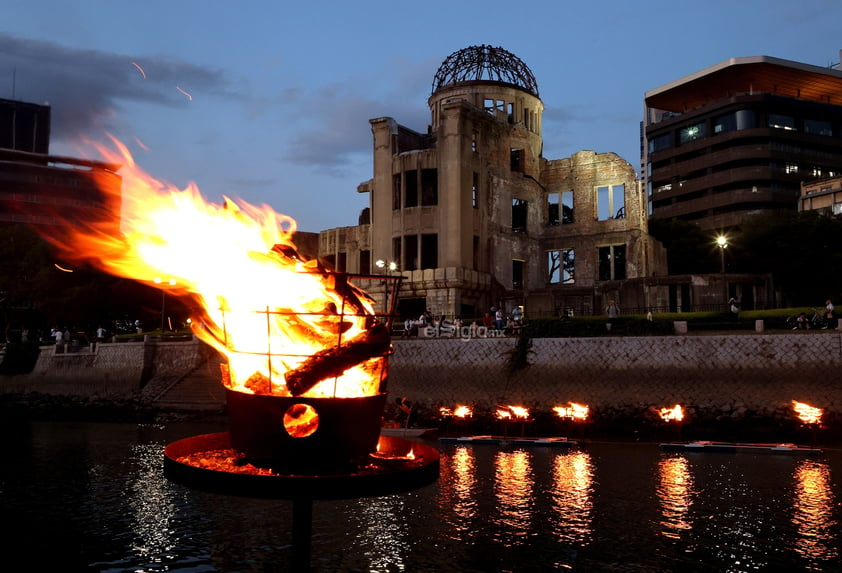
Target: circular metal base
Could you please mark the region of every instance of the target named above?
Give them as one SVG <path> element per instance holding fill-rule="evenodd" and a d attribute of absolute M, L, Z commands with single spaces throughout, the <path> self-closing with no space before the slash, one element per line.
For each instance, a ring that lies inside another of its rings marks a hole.
<path fill-rule="evenodd" d="M 439 474 L 439 452 L 434 448 L 421 443 L 382 435 L 378 444 L 378 454 L 372 454 L 365 464 L 360 464 L 351 471 L 313 475 L 284 475 L 266 471 L 244 472 L 231 465 L 230 469 L 211 468 L 189 463 L 183 458 L 203 453 L 216 454 L 230 452 L 232 460 L 238 455 L 232 448 L 228 432 L 195 436 L 179 440 L 165 447 L 165 476 L 174 482 L 205 491 L 244 497 L 294 500 L 299 499 L 322 500 L 381 496 L 411 491 L 436 482 Z M 411 451 L 412 459 L 406 457 Z"/>

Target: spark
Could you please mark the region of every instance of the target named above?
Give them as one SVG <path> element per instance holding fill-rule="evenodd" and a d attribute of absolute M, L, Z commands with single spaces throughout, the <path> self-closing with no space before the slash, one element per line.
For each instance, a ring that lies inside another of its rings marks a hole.
<path fill-rule="evenodd" d="M 192 101 L 192 95 L 191 95 L 187 92 L 178 86 L 176 86 L 176 89 L 189 98 L 189 101 Z"/>
<path fill-rule="evenodd" d="M 54 263 L 54 265 L 58 270 L 69 273 L 74 272 L 72 269 L 65 268 L 61 266 L 56 263 Z"/>
<path fill-rule="evenodd" d="M 135 62 L 132 62 L 132 65 L 136 67 L 140 72 L 141 73 L 143 78 L 146 79 L 146 77 L 147 77 L 145 72 L 140 65 Z"/>
<path fill-rule="evenodd" d="M 141 148 L 145 151 L 149 151 L 149 148 L 138 138 L 136 137 L 134 138 L 139 147 Z"/>

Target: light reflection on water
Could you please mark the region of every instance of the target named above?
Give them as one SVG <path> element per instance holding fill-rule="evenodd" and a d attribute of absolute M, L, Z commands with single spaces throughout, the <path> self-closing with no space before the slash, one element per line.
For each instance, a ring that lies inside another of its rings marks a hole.
<path fill-rule="evenodd" d="M 693 481 L 687 458 L 683 456 L 666 456 L 658 462 L 658 484 L 657 491 L 662 513 L 662 534 L 666 537 L 677 540 L 681 538 L 681 533 L 691 529 L 692 525 L 689 519 L 690 510 L 693 503 Z"/>
<path fill-rule="evenodd" d="M 795 543 L 795 549 L 811 561 L 829 561 L 838 559 L 839 553 L 834 544 L 837 540 L 834 533 L 838 523 L 833 516 L 833 510 L 836 504 L 829 467 L 824 463 L 812 459 L 801 461 L 796 467 L 794 473 L 794 488 L 792 520 L 798 532 Z"/>
<path fill-rule="evenodd" d="M 520 572 L 564 570 L 599 571 L 839 571 L 842 509 L 838 495 L 842 452 L 830 449 L 818 458 L 689 453 L 664 455 L 655 444 L 592 444 L 579 449 L 451 445 L 441 446 L 441 471 L 438 483 L 406 494 L 355 500 L 314 502 L 312 572 Z M 2 539 L 11 548 L 0 561 L 6 570 L 48 570 L 152 573 L 170 571 L 183 573 L 288 571 L 291 555 L 291 502 L 207 494 L 169 482 L 163 475 L 162 447 L 176 439 L 208 431 L 189 425 L 141 428 L 128 424 L 111 425 L 36 423 L 28 431 L 10 435 L 17 463 L 0 468 L 0 515 L 15 515 L 19 525 Z M 15 558 L 23 559 L 23 567 L 13 567 Z"/>

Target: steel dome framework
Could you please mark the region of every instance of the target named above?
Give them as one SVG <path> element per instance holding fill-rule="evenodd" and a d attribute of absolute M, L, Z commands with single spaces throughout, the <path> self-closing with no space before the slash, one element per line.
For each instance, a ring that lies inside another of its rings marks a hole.
<path fill-rule="evenodd" d="M 484 45 L 470 47 L 457 51 L 446 58 L 439 68 L 434 78 L 432 89 L 432 94 L 445 86 L 474 81 L 489 81 L 500 82 L 517 86 L 527 91 L 536 97 L 540 97 L 536 80 L 528 66 L 521 59 L 503 48 Z"/>

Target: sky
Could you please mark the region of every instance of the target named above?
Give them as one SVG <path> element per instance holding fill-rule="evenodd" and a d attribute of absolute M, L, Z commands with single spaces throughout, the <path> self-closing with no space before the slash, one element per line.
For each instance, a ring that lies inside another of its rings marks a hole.
<path fill-rule="evenodd" d="M 0 26 L 0 97 L 52 106 L 51 154 L 97 159 L 81 141 L 108 143 L 109 134 L 128 146 L 138 164 L 152 176 L 182 189 L 194 181 L 208 202 L 221 203 L 225 197 L 268 206 L 297 220 L 299 230 L 312 232 L 356 224 L 369 196 L 357 193 L 357 186 L 373 177 L 371 118 L 391 117 L 404 126 L 424 133 L 431 118 L 427 104 L 436 70 L 449 55 L 466 47 L 484 44 L 505 48 L 521 59 L 534 73 L 545 109 L 543 118 L 544 158 L 562 159 L 578 151 L 614 152 L 637 168 L 640 162 L 639 131 L 645 92 L 730 58 L 764 55 L 826 67 L 840 62 L 842 3 L 837 0 L 602 0 L 598 2 L 539 0 L 523 3 L 494 0 L 428 0 L 416 3 L 392 0 L 278 2 L 260 0 L 220 3 L 189 0 L 4 0 Z"/>

